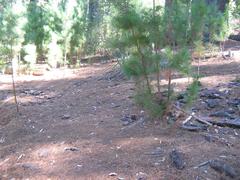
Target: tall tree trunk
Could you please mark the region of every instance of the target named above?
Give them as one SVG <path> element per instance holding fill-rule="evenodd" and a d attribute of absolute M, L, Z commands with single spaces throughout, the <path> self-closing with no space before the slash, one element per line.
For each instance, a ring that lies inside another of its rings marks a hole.
<path fill-rule="evenodd" d="M 225 11 L 227 6 L 229 2 L 229 0 L 218 0 L 218 7 L 221 12 L 224 12 Z"/>
<path fill-rule="evenodd" d="M 207 4 L 211 4 L 216 2 L 216 6 L 217 5 L 219 10 L 222 12 L 224 12 L 225 11 L 228 4 L 230 0 L 206 0 Z"/>
<path fill-rule="evenodd" d="M 172 93 L 171 90 L 172 90 L 171 87 L 172 75 L 172 71 L 170 68 L 167 73 L 168 73 L 168 97 L 167 95 L 168 104 L 170 102 L 170 98 Z"/>
<path fill-rule="evenodd" d="M 172 6 L 173 0 L 165 0 L 165 6 L 166 8 L 170 8 Z"/>

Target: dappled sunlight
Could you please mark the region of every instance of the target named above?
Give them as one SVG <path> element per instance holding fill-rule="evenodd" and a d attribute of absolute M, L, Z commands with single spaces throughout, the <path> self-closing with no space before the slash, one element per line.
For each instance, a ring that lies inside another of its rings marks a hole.
<path fill-rule="evenodd" d="M 115 143 L 117 149 L 122 149 L 127 151 L 130 150 L 130 146 L 132 150 L 133 149 L 144 148 L 144 146 L 155 144 L 156 144 L 160 145 L 162 142 L 171 141 L 169 138 L 170 137 L 154 137 L 148 136 L 150 137 L 145 137 L 129 138 L 123 138 L 114 142 L 114 145 Z"/>
<path fill-rule="evenodd" d="M 42 0 L 1 0 L 0 7 L 0 154 L 0 180 L 36 179 L 43 180 L 140 180 L 225 179 L 229 177 L 238 178 L 240 174 L 240 118 L 240 33 L 238 25 L 240 5 L 237 1 L 214 1 L 157 0 Z M 222 167 L 213 167 L 213 160 L 219 161 Z"/>
<path fill-rule="evenodd" d="M 107 71 L 115 65 L 117 63 L 110 63 L 106 64 L 95 64 L 95 66 L 84 67 L 73 69 L 64 68 L 56 69 L 52 69 L 49 71 L 45 71 L 42 76 L 26 75 L 17 75 L 15 78 L 16 83 L 20 83 L 19 84 L 26 82 L 39 81 L 44 82 L 58 80 L 63 80 L 78 79 L 79 77 L 83 78 L 87 78 L 92 75 L 97 76 L 101 75 L 103 71 L 104 72 Z M 11 83 L 12 81 L 12 76 L 10 75 L 0 75 L 0 82 L 3 83 Z M 0 88 L 3 88 L 7 86 L 6 84 L 2 84 L 1 83 Z"/>
<path fill-rule="evenodd" d="M 228 75 L 229 74 L 225 75 L 213 75 L 207 76 L 200 78 L 200 82 L 206 87 L 212 87 L 217 86 L 220 82 L 223 83 L 227 83 L 235 79 L 235 77 L 239 74 L 234 74 Z M 186 77 L 184 78 L 175 78 L 172 80 L 173 86 L 174 84 L 174 89 L 176 92 L 180 92 L 184 89 L 185 89 L 187 85 L 188 85 L 192 82 L 192 78 L 188 78 Z M 168 82 L 167 80 L 161 80 L 161 85 L 166 86 Z M 156 81 L 152 81 L 153 84 L 156 84 Z"/>

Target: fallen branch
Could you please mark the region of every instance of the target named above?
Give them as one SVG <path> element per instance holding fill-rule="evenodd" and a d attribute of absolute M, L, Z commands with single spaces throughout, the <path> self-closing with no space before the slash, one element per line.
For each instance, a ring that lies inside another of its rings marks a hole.
<path fill-rule="evenodd" d="M 198 117 L 195 115 L 186 111 L 179 107 L 175 105 L 174 106 L 175 108 L 180 111 L 184 113 L 185 114 L 190 115 L 188 116 L 193 116 L 191 117 L 202 123 L 206 124 L 210 126 L 212 126 L 212 123 L 209 122 L 199 117 Z"/>
<path fill-rule="evenodd" d="M 140 118 L 140 120 L 136 121 L 136 122 L 131 124 L 128 126 L 121 128 L 122 131 L 136 126 L 137 125 L 144 123 L 145 119 L 144 121 L 144 118 Z"/>
<path fill-rule="evenodd" d="M 180 127 L 186 130 L 192 131 L 196 131 L 207 130 L 206 124 L 205 126 L 188 125 L 184 125 L 186 124 L 183 125 Z"/>
<path fill-rule="evenodd" d="M 222 174 L 226 174 L 225 175 L 230 177 L 232 178 L 236 178 L 238 176 L 239 178 L 238 174 L 234 168 L 228 164 L 222 161 L 218 160 L 211 160 L 209 163 L 210 167 L 216 171 Z"/>
<path fill-rule="evenodd" d="M 202 163 L 201 163 L 198 165 L 193 168 L 196 169 L 207 165 L 211 162 L 209 161 L 210 160 L 206 161 Z"/>
<path fill-rule="evenodd" d="M 240 128 L 240 119 L 236 119 L 234 120 L 229 120 L 215 121 L 208 121 L 211 123 L 218 126 L 225 127 L 225 126 L 235 128 Z"/>
<path fill-rule="evenodd" d="M 195 113 L 193 112 L 187 119 L 182 122 L 183 126 L 184 125 L 191 120 L 193 116 Z"/>

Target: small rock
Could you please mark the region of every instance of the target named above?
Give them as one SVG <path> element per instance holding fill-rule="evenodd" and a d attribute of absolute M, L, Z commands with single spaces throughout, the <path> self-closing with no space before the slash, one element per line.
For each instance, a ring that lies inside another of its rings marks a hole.
<path fill-rule="evenodd" d="M 222 99 L 222 95 L 223 95 L 220 91 L 216 90 L 211 90 L 205 89 L 200 93 L 200 97 L 205 97 L 209 99 Z"/>
<path fill-rule="evenodd" d="M 234 110 L 231 108 L 230 108 L 225 111 L 230 114 L 235 114 L 235 110 Z"/>
<path fill-rule="evenodd" d="M 148 175 L 147 174 L 142 172 L 138 172 L 137 174 L 136 172 L 136 179 L 139 180 L 147 180 Z"/>
<path fill-rule="evenodd" d="M 42 149 L 40 150 L 39 150 L 38 154 L 40 158 L 44 158 L 48 156 L 49 154 L 49 153 L 48 149 Z"/>
<path fill-rule="evenodd" d="M 111 103 L 111 107 L 113 108 L 117 108 L 122 106 L 121 105 L 113 103 Z"/>
<path fill-rule="evenodd" d="M 67 147 L 63 149 L 66 151 L 78 151 L 80 150 L 76 147 Z"/>
<path fill-rule="evenodd" d="M 238 136 L 239 135 L 236 131 L 235 129 L 234 132 L 235 136 Z"/>
<path fill-rule="evenodd" d="M 125 180 L 125 178 L 121 177 L 116 178 L 119 180 Z"/>
<path fill-rule="evenodd" d="M 178 95 L 177 98 L 177 99 L 179 102 L 184 104 L 187 103 L 187 98 L 185 97 L 187 97 L 185 93 L 182 93 Z"/>
<path fill-rule="evenodd" d="M 122 119 L 121 117 L 121 121 L 123 121 L 123 126 L 125 126 L 129 125 L 135 121 L 137 120 L 137 115 L 131 115 L 129 116 L 128 115 L 124 116 Z"/>
<path fill-rule="evenodd" d="M 225 162 L 217 160 L 213 160 L 211 161 L 210 162 L 210 167 L 216 171 L 220 173 L 224 173 L 225 175 L 230 177 L 232 178 L 236 178 L 238 175 L 236 171 L 233 167 L 228 164 L 225 163 Z"/>
<path fill-rule="evenodd" d="M 137 115 L 133 114 L 135 115 L 132 115 L 130 116 L 131 120 L 136 121 L 137 119 Z"/>
<path fill-rule="evenodd" d="M 42 91 L 32 90 L 28 91 L 29 94 L 35 96 L 37 96 L 43 93 Z"/>
<path fill-rule="evenodd" d="M 219 106 L 220 105 L 220 101 L 217 99 L 209 99 L 204 102 L 206 102 L 208 107 L 211 108 L 215 108 Z"/>
<path fill-rule="evenodd" d="M 130 122 L 126 121 L 125 120 L 122 124 L 123 126 L 127 126 L 131 124 Z"/>
<path fill-rule="evenodd" d="M 39 167 L 35 164 L 31 163 L 21 163 L 17 164 L 19 165 L 26 170 L 37 171 L 39 171 Z"/>
<path fill-rule="evenodd" d="M 164 157 L 153 164 L 155 165 L 153 166 L 159 166 L 165 161 L 165 157 Z"/>
<path fill-rule="evenodd" d="M 3 136 L 2 138 L 1 136 L 0 141 L 1 144 L 5 142 L 5 138 Z"/>
<path fill-rule="evenodd" d="M 178 100 L 184 99 L 186 95 L 182 93 L 180 94 L 175 98 Z"/>
<path fill-rule="evenodd" d="M 163 154 L 163 151 L 161 147 L 157 147 L 155 150 L 149 153 L 146 153 L 146 155 L 160 156 Z"/>
<path fill-rule="evenodd" d="M 174 166 L 178 169 L 181 170 L 185 168 L 185 163 L 183 159 L 182 153 L 178 152 L 177 150 L 173 150 L 170 154 L 170 158 L 172 162 L 173 166 Z"/>
<path fill-rule="evenodd" d="M 68 114 L 64 114 L 66 115 L 63 115 L 61 119 L 65 120 L 70 119 L 71 116 Z"/>
<path fill-rule="evenodd" d="M 89 135 L 90 135 L 92 136 L 96 134 L 93 132 L 92 131 Z"/>
<path fill-rule="evenodd" d="M 113 176 L 111 177 L 116 176 L 117 176 L 117 173 L 113 172 L 108 174 L 110 175 L 108 176 Z"/>

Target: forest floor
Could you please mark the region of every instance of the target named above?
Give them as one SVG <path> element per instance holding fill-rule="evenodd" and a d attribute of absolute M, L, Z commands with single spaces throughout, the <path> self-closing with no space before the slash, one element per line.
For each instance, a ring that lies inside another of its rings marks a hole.
<path fill-rule="evenodd" d="M 0 98 L 1 102 L 0 109 L 0 179 L 82 179 L 87 180 L 126 179 L 149 179 L 153 180 L 166 179 L 172 180 L 177 179 L 227 179 L 231 177 L 219 173 L 219 168 L 212 168 L 207 164 L 194 168 L 204 162 L 212 160 L 219 160 L 229 165 L 237 174 L 234 179 L 239 179 L 240 163 L 240 129 L 225 127 L 211 126 L 206 131 L 192 132 L 180 128 L 181 123 L 187 116 L 178 119 L 175 125 L 167 126 L 158 121 L 151 121 L 143 110 L 134 104 L 134 85 L 131 81 L 114 78 L 109 78 L 115 63 L 98 64 L 73 70 L 66 69 L 49 71 L 43 76 L 17 76 L 17 92 L 19 104 L 20 115 L 16 114 L 15 106 L 12 97 L 11 77 L 6 75 L 0 75 Z M 240 84 L 230 82 L 240 75 L 240 59 L 232 59 L 213 58 L 200 62 L 200 72 L 205 76 L 200 80 L 203 86 L 200 93 L 204 93 L 204 88 L 215 90 L 219 93 L 223 93 L 223 97 L 218 99 L 217 103 L 210 104 L 204 95 L 193 105 L 198 116 L 205 117 L 218 110 L 235 111 L 228 114 L 236 118 L 240 118 L 239 106 L 231 108 L 230 104 L 239 103 L 240 97 Z M 173 166 L 169 155 L 174 148 L 182 153 L 185 166 L 182 170 L 178 170 Z M 175 81 L 176 88 L 180 90 L 185 87 L 186 79 L 178 77 Z M 127 123 L 123 120 L 130 117 L 132 121 Z M 218 120 L 222 118 L 211 117 L 212 120 Z"/>

